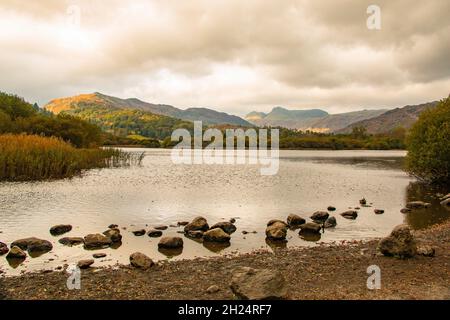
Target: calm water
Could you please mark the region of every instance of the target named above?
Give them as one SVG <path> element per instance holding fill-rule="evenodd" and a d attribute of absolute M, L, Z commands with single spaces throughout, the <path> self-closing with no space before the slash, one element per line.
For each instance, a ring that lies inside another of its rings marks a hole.
<path fill-rule="evenodd" d="M 187 238 L 182 253 L 170 259 L 180 259 L 229 253 L 237 251 L 246 252 L 261 248 L 271 249 L 271 244 L 266 244 L 264 231 L 267 221 L 275 218 L 286 219 L 288 214 L 295 213 L 307 218 L 316 210 L 325 210 L 329 204 L 335 206 L 338 225 L 335 229 L 327 229 L 320 239 L 302 239 L 296 231 L 289 231 L 287 247 L 313 245 L 319 241 L 325 242 L 358 239 L 383 236 L 389 233 L 395 225 L 406 222 L 414 228 L 422 228 L 450 217 L 450 213 L 438 204 L 435 194 L 446 190 L 431 190 L 417 183 L 401 170 L 404 151 L 281 151 L 279 173 L 274 176 L 261 176 L 258 165 L 172 165 L 169 150 L 145 149 L 146 155 L 142 166 L 128 168 L 92 170 L 77 178 L 57 181 L 29 183 L 0 183 L 0 241 L 10 243 L 16 239 L 33 236 L 51 240 L 54 245 L 53 251 L 37 258 L 29 258 L 15 269 L 9 266 L 4 256 L 0 258 L 0 269 L 10 274 L 17 274 L 24 270 L 49 269 L 92 256 L 92 251 L 85 251 L 82 246 L 66 247 L 58 243 L 59 237 L 52 237 L 48 230 L 53 224 L 73 224 L 73 230 L 63 236 L 84 236 L 90 233 L 101 233 L 112 223 L 117 224 L 122 228 L 123 242 L 119 248 L 99 250 L 108 254 L 107 258 L 97 260 L 95 266 L 129 262 L 128 256 L 135 251 L 141 251 L 155 260 L 168 258 L 157 249 L 158 240 L 147 236 L 135 237 L 130 231 L 136 228 L 147 228 L 162 224 L 169 225 L 201 215 L 207 218 L 210 224 L 236 217 L 237 232 L 232 235 L 231 245 L 227 247 L 211 247 Z M 399 212 L 406 202 L 415 199 L 433 202 L 431 210 L 419 211 L 405 215 Z M 353 221 L 342 218 L 339 213 L 359 205 L 359 200 L 363 197 L 373 204 L 372 208 L 362 208 L 357 219 Z M 170 227 L 163 234 L 183 236 L 177 233 L 183 228 Z M 373 208 L 384 209 L 384 215 L 374 215 Z M 243 235 L 242 230 L 258 232 Z"/>

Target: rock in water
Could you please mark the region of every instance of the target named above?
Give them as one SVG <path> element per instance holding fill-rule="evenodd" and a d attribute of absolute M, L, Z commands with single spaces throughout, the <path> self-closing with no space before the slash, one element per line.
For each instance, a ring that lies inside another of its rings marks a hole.
<path fill-rule="evenodd" d="M 327 220 L 329 216 L 329 213 L 324 211 L 317 211 L 313 213 L 313 214 L 310 218 L 315 221 L 323 222 Z"/>
<path fill-rule="evenodd" d="M 89 268 L 92 264 L 94 264 L 95 261 L 92 259 L 88 259 L 86 260 L 80 260 L 77 264 L 77 266 L 81 269 L 85 269 Z"/>
<path fill-rule="evenodd" d="M 16 246 L 11 246 L 11 250 L 9 252 L 6 257 L 8 259 L 24 259 L 26 258 L 26 254 L 20 247 Z"/>
<path fill-rule="evenodd" d="M 219 228 L 221 229 L 229 235 L 235 232 L 237 228 L 236 227 L 233 223 L 229 222 L 219 222 L 210 227 L 210 230 L 217 228 Z"/>
<path fill-rule="evenodd" d="M 410 213 L 412 210 L 408 208 L 403 208 L 399 211 L 402 213 Z"/>
<path fill-rule="evenodd" d="M 445 198 L 444 200 L 439 203 L 446 208 L 450 209 L 450 198 Z"/>
<path fill-rule="evenodd" d="M 289 214 L 289 216 L 287 218 L 287 224 L 290 226 L 298 226 L 305 223 L 306 221 L 305 219 L 295 214 Z"/>
<path fill-rule="evenodd" d="M 118 228 L 118 225 L 116 224 L 111 224 L 107 227 L 110 229 L 113 229 Z"/>
<path fill-rule="evenodd" d="M 327 210 L 330 211 L 334 211 L 337 209 L 333 206 L 328 206 Z"/>
<path fill-rule="evenodd" d="M 320 231 L 322 228 L 323 227 L 319 224 L 312 222 L 308 222 L 310 223 L 306 223 L 300 226 L 300 230 L 299 233 L 320 233 Z"/>
<path fill-rule="evenodd" d="M 406 258 L 413 257 L 417 253 L 417 249 L 416 242 L 412 234 L 408 225 L 402 224 L 403 225 L 396 226 L 389 236 L 380 240 L 378 245 L 378 249 L 383 255 L 388 256 L 393 256 L 402 258 Z"/>
<path fill-rule="evenodd" d="M 8 246 L 5 243 L 1 242 L 0 243 L 0 256 L 1 256 L 9 252 Z"/>
<path fill-rule="evenodd" d="M 138 229 L 140 230 L 135 230 L 131 232 L 136 236 L 141 236 L 145 235 L 146 231 L 145 229 Z"/>
<path fill-rule="evenodd" d="M 84 247 L 87 249 L 100 249 L 109 247 L 112 243 L 112 240 L 104 235 L 100 234 L 90 234 L 84 237 Z"/>
<path fill-rule="evenodd" d="M 152 227 L 156 230 L 167 230 L 168 228 L 168 226 L 166 225 L 159 225 Z"/>
<path fill-rule="evenodd" d="M 183 239 L 179 237 L 171 237 L 165 236 L 167 237 L 162 237 L 159 242 L 158 245 L 159 248 L 172 249 L 182 248 L 183 246 Z"/>
<path fill-rule="evenodd" d="M 240 299 L 250 300 L 283 299 L 287 297 L 287 284 L 282 274 L 278 271 L 274 271 L 266 269 L 255 269 L 247 267 L 240 267 L 233 271 L 231 283 L 230 287 L 234 294 Z"/>
<path fill-rule="evenodd" d="M 106 236 L 106 237 L 110 239 L 113 243 L 120 242 L 122 238 L 122 236 L 119 229 L 117 228 L 111 228 L 113 229 L 109 229 L 102 233 Z"/>
<path fill-rule="evenodd" d="M 105 253 L 95 253 L 94 255 L 93 253 L 93 258 L 97 259 L 106 257 L 108 255 Z"/>
<path fill-rule="evenodd" d="M 202 217 L 196 217 L 195 219 L 184 227 L 184 231 L 187 233 L 190 231 L 196 231 L 198 230 L 203 231 L 207 231 L 209 228 L 209 226 L 206 219 Z"/>
<path fill-rule="evenodd" d="M 84 243 L 84 239 L 80 237 L 66 237 L 59 239 L 59 241 L 58 242 L 64 245 L 68 246 L 72 246 L 79 245 Z"/>
<path fill-rule="evenodd" d="M 194 231 L 190 231 L 187 233 L 185 235 L 190 238 L 202 238 L 204 233 L 205 232 L 198 230 Z"/>
<path fill-rule="evenodd" d="M 430 207 L 431 205 L 430 203 L 426 203 L 422 201 L 411 201 L 406 204 L 406 208 L 411 209 L 421 209 Z"/>
<path fill-rule="evenodd" d="M 428 245 L 419 245 L 417 249 L 417 254 L 420 255 L 428 257 L 434 257 L 435 255 L 435 248 L 432 247 Z"/>
<path fill-rule="evenodd" d="M 65 233 L 69 232 L 72 230 L 72 226 L 70 225 L 66 225 L 60 224 L 62 225 L 56 225 L 50 228 L 50 233 L 55 236 L 64 234 Z"/>
<path fill-rule="evenodd" d="M 363 198 L 359 200 L 360 205 L 364 205 L 363 206 L 367 204 L 367 202 L 365 198 Z"/>
<path fill-rule="evenodd" d="M 49 241 L 40 239 L 33 237 L 29 237 L 31 238 L 27 238 L 14 241 L 11 245 L 11 247 L 16 246 L 22 249 L 22 250 L 26 250 L 30 253 L 38 252 L 43 253 L 51 251 L 53 247 L 51 243 Z"/>
<path fill-rule="evenodd" d="M 346 211 L 342 213 L 341 212 L 341 216 L 342 216 L 347 219 L 352 219 L 352 220 L 356 219 L 358 215 L 357 211 L 353 210 L 349 210 L 347 211 Z"/>
<path fill-rule="evenodd" d="M 382 209 L 374 209 L 374 213 L 377 214 L 383 214 L 384 212 L 384 210 Z"/>
<path fill-rule="evenodd" d="M 161 230 L 160 230 L 153 229 L 149 230 L 147 235 L 150 237 L 152 237 L 156 238 L 157 237 L 161 237 L 163 233 Z"/>
<path fill-rule="evenodd" d="M 325 221 L 324 226 L 324 228 L 331 228 L 336 226 L 337 224 L 336 218 L 334 217 L 330 217 Z"/>
<path fill-rule="evenodd" d="M 149 257 L 142 253 L 138 252 L 137 252 L 130 255 L 130 264 L 133 266 L 137 268 L 144 269 L 144 270 L 149 268 L 154 265 L 154 262 Z"/>
<path fill-rule="evenodd" d="M 217 228 L 206 231 L 203 235 L 203 239 L 204 241 L 215 242 L 229 242 L 231 237 L 230 236 L 230 235 L 220 228 Z"/>
<path fill-rule="evenodd" d="M 287 225 L 285 222 L 281 221 L 275 221 L 266 228 L 266 238 L 272 240 L 285 240 L 287 235 Z"/>

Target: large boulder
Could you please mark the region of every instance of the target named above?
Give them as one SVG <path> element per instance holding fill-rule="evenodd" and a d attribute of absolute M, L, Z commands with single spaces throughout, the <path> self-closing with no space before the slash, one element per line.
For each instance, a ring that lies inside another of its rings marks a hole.
<path fill-rule="evenodd" d="M 272 223 L 266 228 L 265 234 L 266 232 L 266 238 L 272 240 L 285 240 L 287 235 L 287 229 L 288 231 L 287 225 L 285 222 L 281 221 L 276 221 Z"/>
<path fill-rule="evenodd" d="M 406 208 L 411 209 L 422 209 L 430 207 L 431 205 L 432 204 L 421 201 L 411 201 L 406 204 Z"/>
<path fill-rule="evenodd" d="M 8 259 L 20 259 L 22 260 L 26 258 L 26 254 L 20 247 L 16 246 L 11 246 L 11 250 L 8 253 L 6 257 Z"/>
<path fill-rule="evenodd" d="M 348 219 L 349 219 L 353 220 L 357 218 L 358 214 L 358 212 L 354 210 L 347 210 L 349 211 L 342 212 L 340 215 L 345 218 Z"/>
<path fill-rule="evenodd" d="M 230 236 L 230 235 L 220 228 L 215 228 L 204 232 L 203 236 L 203 240 L 205 241 L 214 242 L 229 242 L 231 237 Z"/>
<path fill-rule="evenodd" d="M 332 216 L 328 218 L 324 223 L 324 228 L 331 228 L 336 227 L 337 223 L 336 218 Z"/>
<path fill-rule="evenodd" d="M 184 231 L 187 233 L 190 231 L 196 231 L 198 230 L 203 231 L 207 231 L 209 228 L 209 226 L 206 219 L 202 217 L 196 217 L 196 218 L 184 227 Z"/>
<path fill-rule="evenodd" d="M 328 219 L 329 215 L 329 213 L 325 211 L 315 211 L 310 218 L 315 221 L 323 222 L 327 220 L 325 219 Z"/>
<path fill-rule="evenodd" d="M 289 214 L 289 216 L 287 218 L 287 224 L 290 226 L 298 226 L 305 223 L 306 221 L 305 219 L 295 214 Z"/>
<path fill-rule="evenodd" d="M 65 233 L 69 232 L 72 230 L 72 226 L 70 225 L 66 225 L 62 224 L 60 225 L 56 225 L 50 228 L 50 233 L 55 236 L 64 234 Z"/>
<path fill-rule="evenodd" d="M 236 227 L 233 223 L 229 222 L 219 222 L 210 227 L 210 230 L 218 228 L 222 229 L 225 232 L 230 235 L 231 234 L 235 232 L 237 228 Z"/>
<path fill-rule="evenodd" d="M 112 228 L 107 230 L 106 231 L 102 233 L 114 243 L 119 242 L 121 242 L 122 238 L 122 236 L 120 232 L 120 229 L 116 228 Z"/>
<path fill-rule="evenodd" d="M 183 246 L 183 239 L 179 237 L 173 237 L 165 236 L 167 237 L 162 237 L 159 242 L 158 245 L 159 248 L 170 249 L 175 249 L 182 248 Z"/>
<path fill-rule="evenodd" d="M 16 246 L 22 249 L 23 250 L 28 250 L 29 253 L 38 252 L 43 253 L 51 251 L 53 247 L 51 243 L 49 241 L 33 237 L 29 237 L 31 238 L 26 238 L 17 240 L 12 243 L 10 247 Z"/>
<path fill-rule="evenodd" d="M 0 243 L 0 256 L 4 255 L 4 254 L 8 253 L 9 250 L 7 245 L 5 243 L 1 242 Z"/>
<path fill-rule="evenodd" d="M 287 297 L 287 284 L 282 274 L 278 271 L 274 271 L 266 269 L 255 269 L 247 267 L 239 267 L 233 271 L 230 287 L 237 298 L 248 300 L 264 300 L 283 299 Z"/>
<path fill-rule="evenodd" d="M 300 225 L 300 229 L 299 233 L 320 233 L 322 226 L 319 224 L 314 222 L 311 222 Z"/>
<path fill-rule="evenodd" d="M 101 249 L 109 247 L 113 242 L 110 238 L 102 234 L 90 234 L 84 237 L 84 247 L 87 249 Z"/>
<path fill-rule="evenodd" d="M 381 239 L 378 245 L 378 249 L 383 255 L 388 256 L 393 256 L 402 258 L 406 258 L 413 257 L 417 252 L 417 247 L 416 242 L 414 238 L 408 225 L 402 224 L 403 225 L 396 226 L 388 237 Z"/>
<path fill-rule="evenodd" d="M 59 239 L 59 241 L 58 242 L 64 245 L 69 246 L 73 246 L 77 245 L 84 244 L 84 239 L 80 237 L 66 237 Z"/>
<path fill-rule="evenodd" d="M 154 262 L 149 257 L 142 253 L 138 252 L 131 254 L 129 260 L 130 258 L 130 264 L 135 267 L 137 268 L 144 269 L 144 270 L 149 268 L 154 265 Z"/>

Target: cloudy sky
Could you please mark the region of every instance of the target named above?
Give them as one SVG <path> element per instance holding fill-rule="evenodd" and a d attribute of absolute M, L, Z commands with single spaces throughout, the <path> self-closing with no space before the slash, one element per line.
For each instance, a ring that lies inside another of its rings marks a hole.
<path fill-rule="evenodd" d="M 369 108 L 393 107 L 439 99 L 450 94 L 450 0 L 413 1 L 407 0 L 343 0 L 339 1 L 273 0 L 141 0 L 133 1 L 111 0 L 0 0 L 0 90 L 19 94 L 28 100 L 42 105 L 54 98 L 98 91 L 123 98 L 136 97 L 149 102 L 171 104 L 182 108 L 203 106 L 241 115 L 253 110 L 268 111 L 275 106 L 284 106 L 291 109 L 322 108 L 333 113 Z M 367 29 L 367 8 L 372 3 L 381 8 L 381 30 Z"/>

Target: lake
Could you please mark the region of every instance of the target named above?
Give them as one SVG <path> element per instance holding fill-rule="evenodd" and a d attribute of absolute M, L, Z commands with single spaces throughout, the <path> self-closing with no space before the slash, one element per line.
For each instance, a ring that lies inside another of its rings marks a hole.
<path fill-rule="evenodd" d="M 0 269 L 10 275 L 40 269 L 50 269 L 91 257 L 93 252 L 84 250 L 82 246 L 66 247 L 58 243 L 58 239 L 65 236 L 84 236 L 90 233 L 102 233 L 111 224 L 118 224 L 123 235 L 122 246 L 98 251 L 108 253 L 107 257 L 96 261 L 95 266 L 129 263 L 129 255 L 138 250 L 155 260 L 168 259 L 157 247 L 158 238 L 136 237 L 130 231 L 140 228 L 148 229 L 155 225 L 176 225 L 178 221 L 190 220 L 199 215 L 204 216 L 210 224 L 236 218 L 237 231 L 233 235 L 229 246 L 213 246 L 189 239 L 178 233 L 183 227 L 169 227 L 163 235 L 180 235 L 184 240 L 184 248 L 181 254 L 169 258 L 182 259 L 250 251 L 263 248 L 273 250 L 274 243 L 266 243 L 264 231 L 267 222 L 272 219 L 285 219 L 291 212 L 306 218 L 316 211 L 325 210 L 330 204 L 338 209 L 332 214 L 338 220 L 336 228 L 328 229 L 318 238 L 303 239 L 296 231 L 289 231 L 287 247 L 315 245 L 319 242 L 328 242 L 348 240 L 360 240 L 387 235 L 395 225 L 407 222 L 416 230 L 450 218 L 450 213 L 440 206 L 435 193 L 449 191 L 430 189 L 401 171 L 405 151 L 280 151 L 279 173 L 273 176 L 262 176 L 258 165 L 176 165 L 172 163 L 169 149 L 125 149 L 131 152 L 145 152 L 146 156 L 141 166 L 86 171 L 81 177 L 55 181 L 24 183 L 0 183 L 0 241 L 10 244 L 14 240 L 33 236 L 49 240 L 55 245 L 51 252 L 36 258 L 27 257 L 26 261 L 15 268 L 10 267 L 4 256 L 0 258 Z M 405 214 L 399 213 L 406 201 L 421 200 L 432 203 L 432 208 Z M 339 213 L 358 206 L 364 196 L 372 207 L 361 207 L 357 220 L 345 220 Z M 59 237 L 50 236 L 49 228 L 57 224 L 70 224 L 74 227 L 71 232 Z M 377 215 L 372 211 L 376 208 L 385 209 L 385 214 Z M 251 232 L 244 235 L 243 230 Z"/>

